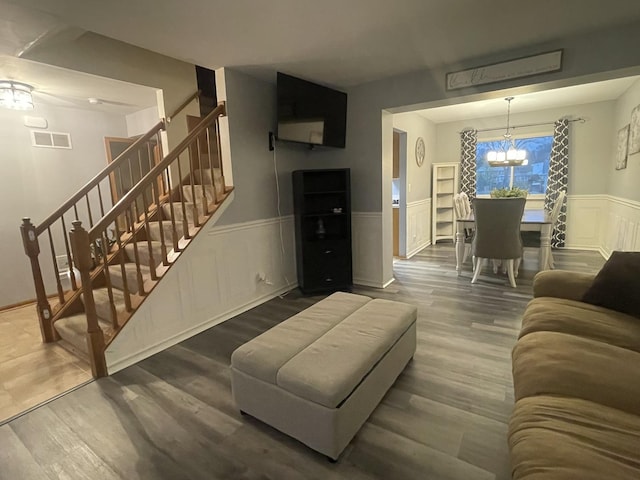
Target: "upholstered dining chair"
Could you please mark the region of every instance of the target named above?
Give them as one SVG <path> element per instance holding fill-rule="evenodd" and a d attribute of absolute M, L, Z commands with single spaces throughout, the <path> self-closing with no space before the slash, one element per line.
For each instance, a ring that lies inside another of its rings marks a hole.
<path fill-rule="evenodd" d="M 474 273 L 471 283 L 475 284 L 482 270 L 483 264 L 487 259 L 501 259 L 506 262 L 509 281 L 512 287 L 516 288 L 515 277 L 515 260 L 521 258 L 523 249 L 520 231 L 520 227 L 525 206 L 526 197 L 493 199 L 477 198 L 474 201 L 475 228 L 472 246 L 472 254 L 474 258 Z"/>

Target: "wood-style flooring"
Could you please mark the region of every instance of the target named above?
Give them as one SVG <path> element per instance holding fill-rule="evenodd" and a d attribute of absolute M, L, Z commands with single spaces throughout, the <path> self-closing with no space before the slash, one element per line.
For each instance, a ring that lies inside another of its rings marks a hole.
<path fill-rule="evenodd" d="M 18 414 L 92 379 L 90 366 L 57 344 L 43 344 L 41 338 L 35 305 L 31 304 L 0 312 L 0 424 Z"/>
<path fill-rule="evenodd" d="M 323 479 L 453 479 L 474 480 L 511 478 L 507 446 L 507 421 L 513 406 L 510 354 L 520 326 L 522 311 L 531 297 L 531 280 L 535 270 L 537 250 L 527 251 L 516 290 L 508 286 L 506 276 L 483 275 L 479 283 L 472 286 L 470 264 L 461 277 L 456 276 L 454 251 L 451 245 L 428 247 L 410 260 L 397 260 L 394 265 L 396 281 L 385 290 L 355 288 L 354 292 L 418 305 L 418 345 L 416 355 L 335 465 L 296 441 L 254 419 L 241 416 L 232 402 L 228 367 L 233 349 L 323 297 L 303 297 L 296 291 L 270 301 L 118 373 L 82 387 L 0 427 L 0 479 Z M 596 252 L 554 252 L 557 268 L 595 273 L 604 262 Z"/>

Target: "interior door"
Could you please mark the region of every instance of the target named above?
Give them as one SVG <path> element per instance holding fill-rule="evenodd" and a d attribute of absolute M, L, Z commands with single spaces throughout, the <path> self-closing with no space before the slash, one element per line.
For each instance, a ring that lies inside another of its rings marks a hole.
<path fill-rule="evenodd" d="M 158 150 L 154 142 L 150 142 L 149 148 L 142 148 L 132 153 L 129 159 L 121 163 L 119 168 L 116 168 L 110 175 L 111 198 L 114 205 L 155 166 L 158 160 Z M 137 140 L 136 138 L 105 137 L 105 143 L 107 163 L 112 162 Z M 136 201 L 136 215 L 139 216 L 144 210 L 146 202 L 146 209 L 154 202 L 153 192 L 150 186 L 145 193 L 145 199 L 140 196 Z"/>

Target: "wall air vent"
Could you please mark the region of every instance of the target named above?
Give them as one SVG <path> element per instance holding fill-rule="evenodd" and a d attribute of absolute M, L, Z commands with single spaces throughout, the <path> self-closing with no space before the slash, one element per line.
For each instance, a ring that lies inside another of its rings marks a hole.
<path fill-rule="evenodd" d="M 53 148 L 70 149 L 72 148 L 70 135 L 69 133 L 53 132 L 46 132 L 31 130 L 32 146 L 36 147 Z"/>

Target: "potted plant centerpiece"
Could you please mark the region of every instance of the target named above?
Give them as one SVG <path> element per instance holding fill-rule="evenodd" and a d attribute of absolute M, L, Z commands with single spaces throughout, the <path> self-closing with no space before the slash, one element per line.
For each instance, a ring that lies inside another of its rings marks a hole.
<path fill-rule="evenodd" d="M 490 194 L 491 198 L 508 198 L 527 197 L 528 191 L 524 189 L 517 187 L 510 188 L 496 188 L 491 190 Z"/>

